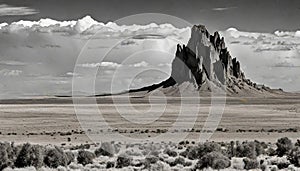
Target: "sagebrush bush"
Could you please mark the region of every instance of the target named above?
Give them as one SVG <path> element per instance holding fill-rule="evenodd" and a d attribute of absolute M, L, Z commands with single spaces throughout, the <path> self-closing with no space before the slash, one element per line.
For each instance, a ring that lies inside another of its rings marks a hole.
<path fill-rule="evenodd" d="M 261 144 L 261 143 L 257 141 L 253 141 L 249 142 L 246 141 L 241 144 L 237 144 L 235 148 L 231 147 L 230 150 L 234 150 L 234 152 L 231 152 L 229 153 L 234 155 L 230 157 L 246 157 L 254 159 L 255 158 L 260 155 L 265 153 L 265 150 L 266 146 Z"/>
<path fill-rule="evenodd" d="M 277 155 L 281 157 L 282 156 L 287 154 L 292 150 L 293 146 L 292 141 L 286 137 L 278 139 L 276 144 L 277 146 L 277 150 L 276 148 Z"/>
<path fill-rule="evenodd" d="M 67 151 L 66 153 L 65 151 L 66 159 L 66 164 L 68 165 L 72 163 L 70 162 L 73 162 L 75 158 L 75 156 L 73 152 L 69 151 Z"/>
<path fill-rule="evenodd" d="M 172 162 L 167 163 L 172 167 L 177 165 L 178 164 L 179 164 L 185 167 L 187 166 L 191 166 L 193 164 L 190 162 L 186 162 L 184 158 L 180 157 L 178 157 Z"/>
<path fill-rule="evenodd" d="M 159 159 L 158 158 L 157 156 L 152 155 L 148 155 L 147 157 L 146 155 L 145 162 L 152 164 L 156 163 Z"/>
<path fill-rule="evenodd" d="M 79 150 L 90 149 L 90 146 L 92 145 L 88 144 L 80 144 L 82 145 L 77 145 L 70 147 L 70 150 Z"/>
<path fill-rule="evenodd" d="M 94 153 L 84 150 L 80 150 L 78 153 L 77 160 L 78 163 L 84 165 L 84 166 L 88 164 L 92 164 L 93 163 L 93 159 L 96 157 Z"/>
<path fill-rule="evenodd" d="M 106 168 L 109 169 L 110 168 L 114 168 L 115 166 L 115 162 L 109 161 L 106 163 Z"/>
<path fill-rule="evenodd" d="M 196 165 L 195 164 L 195 169 L 200 169 L 200 170 L 204 168 L 210 167 L 214 169 L 224 169 L 230 167 L 231 163 L 228 157 L 224 156 L 223 154 L 219 152 L 214 151 L 205 155 L 200 159 L 198 161 Z"/>
<path fill-rule="evenodd" d="M 114 144 L 110 142 L 103 142 L 102 144 L 101 142 L 101 147 L 95 150 L 95 155 L 98 157 L 102 155 L 103 156 L 107 156 L 111 157 L 118 153 L 120 149 L 118 146 L 119 145 Z"/>
<path fill-rule="evenodd" d="M 146 156 L 144 164 L 144 169 L 149 169 L 151 164 L 154 164 L 160 159 L 156 156 L 152 155 L 147 155 L 149 156 Z"/>
<path fill-rule="evenodd" d="M 178 155 L 177 152 L 168 148 L 167 147 L 164 151 L 164 153 L 170 156 L 171 157 L 176 157 Z"/>
<path fill-rule="evenodd" d="M 276 156 L 277 154 L 276 150 L 271 147 L 270 147 L 266 150 L 266 154 L 269 156 Z"/>
<path fill-rule="evenodd" d="M 33 166 L 37 168 L 39 168 L 43 166 L 44 153 L 44 149 L 42 146 L 38 145 L 32 145 L 28 143 L 25 144 L 24 143 L 20 151 L 14 164 L 17 167 L 26 167 Z"/>
<path fill-rule="evenodd" d="M 51 168 L 57 168 L 59 166 L 66 166 L 71 163 L 74 159 L 74 154 L 72 152 L 68 152 L 68 154 L 67 154 L 60 148 L 55 146 L 54 148 L 47 149 L 46 152 L 44 160 L 45 165 L 46 165 Z"/>
<path fill-rule="evenodd" d="M 119 155 L 117 159 L 116 168 L 121 168 L 130 166 L 132 162 L 133 158 L 125 154 L 120 154 L 122 155 Z"/>
<path fill-rule="evenodd" d="M 204 144 L 200 144 L 196 146 L 191 146 L 186 149 L 187 158 L 189 158 L 191 160 L 199 159 L 203 156 L 209 153 L 214 152 L 218 152 L 222 153 L 221 147 L 218 143 L 212 142 L 205 142 Z M 184 153 L 181 154 L 184 155 Z"/>
<path fill-rule="evenodd" d="M 8 156 L 6 149 L 7 149 L 6 144 L 2 143 L 0 145 L 0 170 L 2 170 L 7 167 L 11 165 L 11 161 Z"/>
<path fill-rule="evenodd" d="M 300 167 L 300 147 L 296 146 L 298 147 L 293 148 L 291 151 L 288 155 L 288 160 L 297 167 Z"/>
<path fill-rule="evenodd" d="M 0 143 L 4 145 L 3 147 L 5 148 L 9 159 L 12 164 L 14 163 L 21 149 L 21 147 L 19 146 L 14 146 L 14 145 L 13 141 L 12 143 L 7 143 L 8 142 L 4 143 Z"/>
<path fill-rule="evenodd" d="M 259 166 L 259 164 L 257 160 L 255 159 L 248 158 L 244 158 L 243 161 L 245 165 L 244 164 L 244 169 L 248 170 L 253 169 L 257 169 Z"/>

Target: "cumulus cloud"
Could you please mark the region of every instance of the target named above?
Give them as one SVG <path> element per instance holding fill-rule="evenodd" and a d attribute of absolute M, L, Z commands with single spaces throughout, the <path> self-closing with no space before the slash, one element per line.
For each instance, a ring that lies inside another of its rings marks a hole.
<path fill-rule="evenodd" d="M 63 77 L 76 77 L 80 76 L 80 74 L 72 72 L 68 72 L 60 76 Z"/>
<path fill-rule="evenodd" d="M 159 63 L 158 66 L 161 67 L 171 67 L 171 63 Z"/>
<path fill-rule="evenodd" d="M 300 67 L 300 66 L 295 65 L 294 63 L 286 60 L 285 61 L 279 62 L 274 65 L 274 67 Z"/>
<path fill-rule="evenodd" d="M 146 67 L 150 64 L 146 63 L 148 62 L 142 61 L 141 62 L 130 65 L 130 66 L 135 67 Z"/>
<path fill-rule="evenodd" d="M 287 36 L 296 37 L 300 37 L 300 31 L 293 32 L 287 31 L 278 31 L 280 30 L 276 31 L 275 30 L 274 34 L 279 37 L 289 37 Z"/>
<path fill-rule="evenodd" d="M 27 21 L 21 20 L 10 24 L 4 23 L 0 24 L 1 31 L 9 33 L 13 33 L 23 31 L 31 32 L 52 33 L 60 33 L 68 35 L 73 35 L 77 34 L 86 35 L 92 35 L 96 34 L 96 36 L 101 38 L 118 37 L 127 37 L 139 35 L 148 35 L 150 36 L 154 34 L 159 35 L 164 37 L 169 36 L 180 36 L 181 33 L 186 31 L 190 28 L 177 28 L 170 24 L 157 24 L 153 23 L 145 25 L 119 25 L 113 22 L 104 23 L 96 21 L 90 16 L 86 16 L 81 19 L 69 21 L 58 21 L 48 18 L 37 21 Z"/>
<path fill-rule="evenodd" d="M 113 69 L 117 68 L 121 66 L 122 65 L 117 63 L 111 62 L 103 62 L 99 63 L 89 63 L 79 64 L 78 66 L 85 68 L 91 68 L 104 67 L 108 68 Z"/>
<path fill-rule="evenodd" d="M 235 28 L 230 28 L 225 31 L 221 32 L 221 34 L 225 37 L 225 41 L 227 41 L 231 43 L 229 44 L 251 45 L 254 51 L 256 52 L 277 51 L 288 51 L 300 49 L 300 41 L 299 37 L 300 31 L 276 31 L 273 33 L 265 33 L 249 32 L 241 31 Z"/>
<path fill-rule="evenodd" d="M 26 65 L 26 63 L 18 61 L 10 60 L 2 60 L 1 62 L 0 60 L 0 65 L 3 64 L 1 65 L 15 66 L 21 66 Z"/>
<path fill-rule="evenodd" d="M 299 30 L 289 31 L 280 31 L 280 30 L 270 33 L 251 32 L 238 30 L 237 28 L 230 28 L 219 33 L 225 38 L 226 45 L 232 56 L 237 58 L 241 62 L 241 66 L 247 77 L 258 83 L 262 83 L 274 88 L 282 88 L 287 91 L 291 91 L 298 90 L 300 81 L 299 73 L 300 67 L 300 47 Z M 287 78 L 292 78 L 293 84 L 288 83 L 277 77 L 278 75 L 282 75 L 285 74 Z"/>
<path fill-rule="evenodd" d="M 143 35 L 137 35 L 132 38 L 135 39 L 163 39 L 167 37 L 163 35 L 153 34 L 145 34 Z"/>
<path fill-rule="evenodd" d="M 21 70 L 13 70 L 4 69 L 0 70 L 0 75 L 7 76 L 18 76 L 23 73 L 22 72 Z"/>
<path fill-rule="evenodd" d="M 39 13 L 36 9 L 34 9 L 27 7 L 18 7 L 12 6 L 5 4 L 0 4 L 0 16 L 12 16 L 29 15 L 33 15 Z"/>
<path fill-rule="evenodd" d="M 288 46 L 261 46 L 263 47 L 257 47 L 255 50 L 255 52 L 272 51 L 287 51 L 292 50 L 292 47 Z"/>
<path fill-rule="evenodd" d="M 224 11 L 233 9 L 238 8 L 233 6 L 231 7 L 222 7 L 212 8 L 213 11 Z"/>

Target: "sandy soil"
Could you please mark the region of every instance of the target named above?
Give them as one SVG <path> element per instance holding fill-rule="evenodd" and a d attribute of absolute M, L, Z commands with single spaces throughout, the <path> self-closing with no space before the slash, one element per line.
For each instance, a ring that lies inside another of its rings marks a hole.
<path fill-rule="evenodd" d="M 71 98 L 44 98 L 39 98 L 12 100 L 0 100 L 0 141 L 13 141 L 19 143 L 27 142 L 45 144 L 71 145 L 91 142 L 91 140 L 86 136 L 77 119 Z M 227 97 L 225 108 L 222 118 L 217 130 L 213 135 L 210 140 L 219 141 L 244 140 L 262 140 L 268 142 L 275 142 L 278 138 L 286 136 L 294 140 L 300 137 L 300 96 L 292 96 L 288 97 L 250 98 Z M 180 109 L 180 98 L 173 97 L 167 99 L 167 106 L 164 102 L 160 97 L 150 99 L 151 107 L 147 98 L 130 98 L 131 104 L 130 105 L 121 97 L 117 97 L 117 103 L 112 103 L 111 97 L 101 97 L 97 99 L 99 109 L 106 121 L 101 121 L 97 120 L 95 114 L 89 104 L 81 105 L 84 111 L 92 128 L 99 126 L 99 131 L 108 135 L 112 132 L 135 138 L 140 138 L 146 141 L 147 138 L 162 134 L 165 129 L 169 129 L 176 120 Z M 184 106 L 184 114 L 186 118 L 192 117 L 196 114 L 198 117 L 193 130 L 186 129 L 189 124 L 188 119 L 178 121 L 181 129 L 171 131 L 174 136 L 178 136 L 189 131 L 188 139 L 197 140 L 202 127 L 211 107 L 211 98 L 201 98 L 200 107 L 194 102 L 198 100 L 186 98 Z M 130 123 L 125 117 L 136 118 L 138 122 L 144 122 L 139 124 Z M 102 126 L 107 122 L 111 128 L 102 130 Z M 125 118 L 120 117 L 119 113 L 116 109 L 116 105 L 122 113 Z M 98 133 L 91 129 L 91 134 L 96 134 Z M 134 111 L 127 106 L 133 107 Z M 150 113 L 146 112 L 151 109 Z M 88 103 L 89 99 L 85 100 Z"/>

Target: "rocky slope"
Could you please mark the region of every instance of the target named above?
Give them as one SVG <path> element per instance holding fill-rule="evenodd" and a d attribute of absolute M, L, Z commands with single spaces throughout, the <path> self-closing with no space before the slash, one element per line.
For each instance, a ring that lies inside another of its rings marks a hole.
<path fill-rule="evenodd" d="M 196 91 L 204 93 L 213 91 L 222 90 L 228 94 L 226 95 L 243 95 L 247 96 L 266 95 L 282 94 L 284 91 L 271 89 L 263 85 L 259 85 L 246 78 L 244 72 L 241 70 L 240 63 L 237 59 L 232 57 L 225 44 L 224 37 L 221 37 L 217 31 L 212 36 L 203 25 L 194 25 L 191 29 L 191 36 L 187 45 L 177 45 L 177 50 L 172 65 L 172 72 L 170 77 L 166 80 L 160 83 L 134 90 L 130 90 L 131 93 L 144 91 L 153 93 L 153 91 L 158 89 L 167 95 L 178 95 L 179 92 L 188 92 L 193 93 Z"/>

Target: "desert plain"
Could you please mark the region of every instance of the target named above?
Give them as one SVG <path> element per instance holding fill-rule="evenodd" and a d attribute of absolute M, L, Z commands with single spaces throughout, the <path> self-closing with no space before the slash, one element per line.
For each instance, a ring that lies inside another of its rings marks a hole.
<path fill-rule="evenodd" d="M 125 96 L 114 97 L 117 101 L 115 101 L 109 96 L 95 98 L 101 114 L 105 120 L 99 121 L 95 118 L 95 113 L 88 103 L 80 104 L 90 119 L 88 124 L 95 125 L 99 125 L 108 124 L 110 128 L 100 129 L 101 134 L 89 128 L 90 134 L 82 128 L 76 114 L 74 106 L 73 99 L 69 97 L 39 97 L 20 99 L 9 99 L 0 101 L 0 141 L 5 141 L 19 143 L 23 143 L 27 142 L 39 144 L 49 144 L 66 146 L 94 142 L 85 134 L 110 135 L 112 132 L 143 141 L 149 141 L 146 139 L 165 133 L 175 122 L 179 122 L 180 129 L 172 130 L 171 135 L 178 136 L 189 131 L 189 135 L 186 138 L 197 142 L 202 128 L 212 106 L 210 97 L 200 97 L 200 105 L 196 99 L 186 97 L 185 103 L 181 105 L 182 99 L 175 97 L 168 97 L 167 102 L 163 99 L 159 97 L 151 97 L 150 100 L 146 97 L 123 97 Z M 278 138 L 287 137 L 295 141 L 300 137 L 300 95 L 294 94 L 289 96 L 267 97 L 226 97 L 226 101 L 223 114 L 215 132 L 214 132 L 208 141 L 225 141 L 229 142 L 233 140 L 256 140 L 275 143 Z M 197 115 L 197 119 L 193 125 L 193 129 L 185 129 L 191 124 L 184 120 L 176 120 L 179 111 L 182 105 L 184 105 L 185 117 L 192 117 Z M 123 117 L 115 107 L 123 107 L 121 113 L 128 115 L 136 115 L 128 118 L 138 118 L 139 124 L 132 124 L 130 120 Z M 159 140 L 168 142 L 168 138 Z M 103 136 L 103 141 L 106 141 L 106 136 Z M 126 106 L 133 107 L 127 110 Z M 146 113 L 151 107 L 151 112 Z M 129 103 L 125 100 L 121 99 L 129 99 Z M 89 97 L 85 97 L 89 102 Z M 130 111 L 134 108 L 135 112 Z"/>

